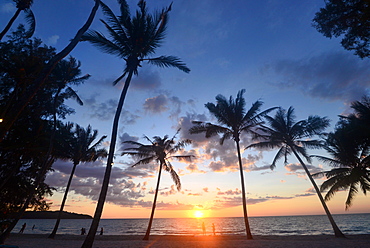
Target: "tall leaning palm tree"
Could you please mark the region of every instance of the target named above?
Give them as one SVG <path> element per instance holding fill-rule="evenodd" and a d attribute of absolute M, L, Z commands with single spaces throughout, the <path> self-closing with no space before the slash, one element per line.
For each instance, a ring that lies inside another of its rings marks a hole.
<path fill-rule="evenodd" d="M 0 42 L 4 36 L 9 30 L 12 25 L 19 15 L 21 11 L 24 11 L 26 15 L 26 20 L 30 26 L 29 30 L 26 32 L 27 37 L 31 37 L 33 34 L 35 30 L 35 18 L 31 9 L 30 9 L 33 3 L 33 0 L 13 0 L 16 4 L 17 11 L 16 9 L 16 11 L 4 29 L 0 34 Z"/>
<path fill-rule="evenodd" d="M 145 145 L 138 142 L 132 141 L 126 141 L 123 143 L 133 144 L 135 147 L 124 149 L 123 155 L 130 155 L 135 158 L 139 159 L 132 167 L 139 165 L 146 164 L 153 162 L 158 162 L 159 164 L 158 175 L 155 193 L 152 208 L 149 222 L 146 233 L 143 239 L 145 240 L 149 240 L 149 238 L 155 210 L 162 170 L 169 172 L 179 192 L 181 188 L 180 179 L 170 162 L 171 159 L 184 160 L 190 161 L 193 156 L 191 155 L 172 155 L 183 149 L 186 145 L 191 143 L 191 140 L 188 139 L 182 140 L 176 143 L 174 140 L 177 133 L 171 138 L 173 139 L 168 139 L 167 135 L 162 138 L 158 136 L 153 137 L 153 140 L 152 140 L 146 136 L 145 137 L 150 143 L 149 145 Z"/>
<path fill-rule="evenodd" d="M 287 111 L 281 108 L 277 111 L 274 117 L 268 116 L 265 117 L 268 125 L 263 125 L 256 130 L 255 134 L 255 138 L 261 140 L 261 141 L 248 146 L 247 148 L 260 148 L 267 149 L 279 148 L 279 149 L 271 165 L 271 169 L 276 168 L 276 163 L 280 158 L 284 157 L 284 163 L 288 164 L 288 155 L 293 153 L 305 171 L 309 179 L 314 187 L 324 209 L 333 228 L 336 237 L 345 237 L 336 224 L 323 198 L 318 187 L 315 182 L 306 165 L 300 157 L 301 154 L 310 164 L 311 160 L 305 148 L 321 148 L 323 143 L 319 140 L 311 138 L 322 133 L 329 125 L 329 121 L 326 117 L 310 116 L 307 119 L 295 122 L 294 108 L 290 107 Z"/>
<path fill-rule="evenodd" d="M 325 175 L 327 179 L 320 187 L 321 191 L 327 191 L 325 198 L 326 201 L 330 200 L 335 194 L 337 192 L 341 190 L 348 190 L 348 195 L 345 204 L 345 208 L 347 211 L 352 204 L 355 196 L 360 189 L 365 195 L 370 189 L 370 148 L 368 144 L 368 140 L 363 139 L 357 140 L 351 131 L 354 127 L 342 126 L 333 133 L 329 133 L 325 141 L 324 148 L 331 157 L 320 156 L 316 155 L 314 157 L 327 164 L 333 167 L 333 169 L 314 174 L 313 177 Z"/>
<path fill-rule="evenodd" d="M 152 64 L 161 67 L 175 67 L 187 73 L 191 70 L 178 58 L 173 56 L 147 57 L 154 54 L 156 49 L 158 48 L 165 37 L 165 33 L 168 21 L 168 14 L 171 9 L 171 5 L 153 14 L 148 13 L 145 1 L 140 0 L 138 4 L 139 9 L 131 19 L 129 6 L 125 0 L 118 0 L 121 12 L 119 16 L 115 16 L 112 10 L 105 4 L 101 2 L 100 5 L 107 20 L 101 20 L 106 28 L 110 38 L 105 37 L 102 33 L 91 30 L 84 34 L 82 39 L 91 43 L 96 46 L 104 52 L 117 56 L 125 61 L 125 67 L 122 75 L 117 78 L 113 83 L 114 85 L 126 76 L 125 83 L 119 100 L 113 123 L 109 153 L 107 161 L 107 165 L 97 206 L 91 226 L 82 247 L 87 248 L 92 246 L 99 223 L 107 193 L 112 166 L 117 136 L 119 119 L 127 92 L 133 75 L 138 75 L 138 68 L 144 60 Z"/>
<path fill-rule="evenodd" d="M 76 124 L 75 129 L 73 132 L 73 137 L 65 143 L 66 147 L 65 148 L 60 155 L 61 158 L 65 160 L 71 160 L 73 163 L 73 165 L 61 204 L 57 219 L 52 233 L 47 237 L 54 238 L 57 232 L 59 225 L 61 217 L 67 198 L 69 190 L 74 174 L 75 170 L 77 166 L 81 162 L 93 162 L 100 158 L 107 156 L 107 151 L 104 149 L 98 149 L 98 148 L 106 137 L 107 136 L 102 136 L 99 140 L 94 143 L 98 135 L 98 130 L 92 130 L 90 125 L 85 129 Z"/>
<path fill-rule="evenodd" d="M 273 108 L 260 112 L 260 109 L 263 103 L 262 101 L 256 101 L 247 112 L 245 100 L 243 97 L 245 90 L 240 90 L 235 100 L 231 97 L 228 101 L 223 95 L 216 95 L 217 104 L 211 103 L 204 104 L 213 116 L 214 115 L 219 123 L 219 125 L 197 121 L 192 121 L 195 125 L 189 129 L 190 134 L 205 133 L 206 139 L 216 135 L 221 134 L 220 144 L 222 145 L 226 139 L 232 138 L 235 141 L 238 155 L 239 167 L 241 182 L 243 207 L 243 211 L 245 223 L 247 238 L 252 239 L 253 238 L 251 232 L 248 219 L 245 187 L 241 154 L 240 149 L 240 137 L 242 133 L 250 133 L 257 125 L 261 124 L 262 117 L 275 108 Z"/>

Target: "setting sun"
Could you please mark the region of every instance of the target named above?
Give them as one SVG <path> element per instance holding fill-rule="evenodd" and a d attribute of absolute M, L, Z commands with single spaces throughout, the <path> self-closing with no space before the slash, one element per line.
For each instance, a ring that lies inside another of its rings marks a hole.
<path fill-rule="evenodd" d="M 203 211 L 197 210 L 196 211 L 195 210 L 193 214 L 195 218 L 203 218 L 204 216 L 204 215 Z"/>

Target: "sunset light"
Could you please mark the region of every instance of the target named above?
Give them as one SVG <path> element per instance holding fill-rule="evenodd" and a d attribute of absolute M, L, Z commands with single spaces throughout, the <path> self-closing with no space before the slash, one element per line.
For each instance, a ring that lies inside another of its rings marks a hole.
<path fill-rule="evenodd" d="M 196 210 L 196 212 L 195 210 L 193 214 L 195 218 L 203 218 L 204 216 L 204 212 L 200 210 Z"/>

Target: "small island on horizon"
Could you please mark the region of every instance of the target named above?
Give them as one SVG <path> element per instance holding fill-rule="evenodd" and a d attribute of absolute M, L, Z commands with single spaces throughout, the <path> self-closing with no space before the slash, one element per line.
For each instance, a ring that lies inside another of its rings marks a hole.
<path fill-rule="evenodd" d="M 57 219 L 59 212 L 60 211 L 26 211 L 23 216 L 22 219 Z M 61 219 L 92 219 L 92 216 L 85 214 L 81 214 L 64 211 L 63 211 L 61 215 Z"/>

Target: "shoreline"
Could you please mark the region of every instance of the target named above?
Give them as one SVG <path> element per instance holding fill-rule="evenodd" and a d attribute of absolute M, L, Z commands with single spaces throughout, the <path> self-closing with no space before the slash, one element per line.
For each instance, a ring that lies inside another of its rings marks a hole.
<path fill-rule="evenodd" d="M 201 248 L 232 247 L 237 248 L 241 247 L 258 248 L 266 247 L 267 248 L 291 248 L 296 247 L 303 248 L 322 247 L 345 248 L 349 247 L 366 248 L 370 246 L 370 234 L 360 234 L 358 235 L 347 235 L 346 238 L 337 238 L 332 235 L 292 235 L 288 236 L 274 235 L 254 235 L 254 240 L 247 240 L 246 235 L 211 235 L 207 236 L 181 235 L 151 235 L 149 241 L 142 241 L 143 235 L 96 235 L 93 247 L 98 248 L 118 248 L 133 247 L 142 248 L 146 247 L 157 248 L 165 248 L 169 247 L 174 248 L 187 247 Z M 12 233 L 5 243 L 5 245 L 15 245 L 21 248 L 44 248 L 48 247 L 59 248 L 65 247 L 74 248 L 80 248 L 86 236 L 82 235 L 73 235 L 57 234 L 55 239 L 48 239 L 46 234 L 16 234 Z"/>

